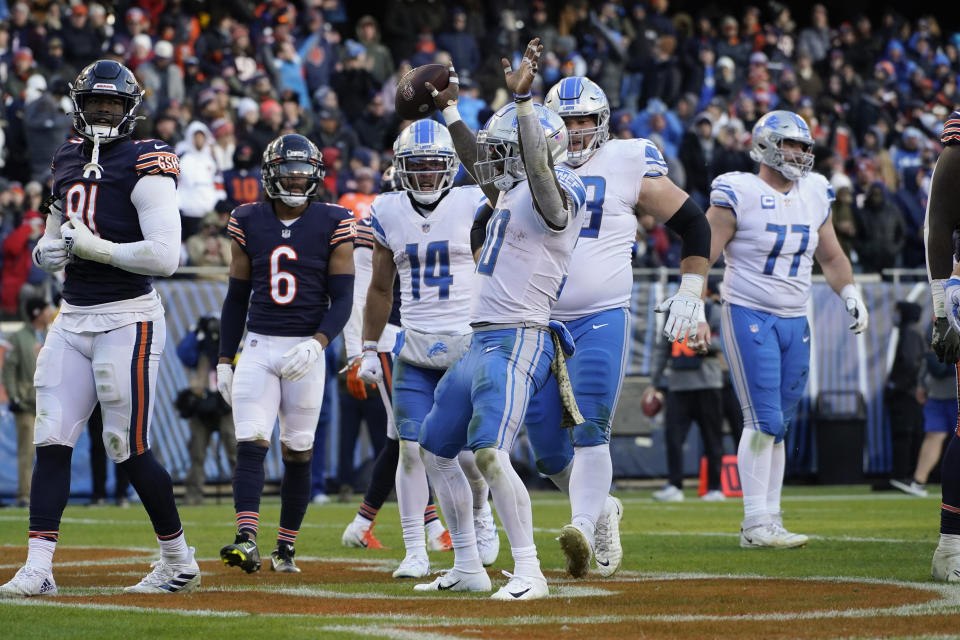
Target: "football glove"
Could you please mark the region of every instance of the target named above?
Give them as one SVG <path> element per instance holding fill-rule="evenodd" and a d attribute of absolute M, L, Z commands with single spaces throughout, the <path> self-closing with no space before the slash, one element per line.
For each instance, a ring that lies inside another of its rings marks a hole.
<path fill-rule="evenodd" d="M 848 284 L 843 289 L 840 294 L 845 304 L 846 310 L 855 320 L 849 327 L 855 334 L 859 334 L 867 329 L 869 322 L 869 314 L 856 286 L 852 284 Z"/>
<path fill-rule="evenodd" d="M 323 347 L 316 339 L 310 338 L 296 345 L 285 353 L 283 357 L 288 359 L 281 369 L 281 376 L 292 381 L 300 380 L 307 375 L 323 354 Z"/>
<path fill-rule="evenodd" d="M 113 255 L 114 243 L 97 236 L 79 219 L 70 219 L 61 226 L 61 236 L 65 241 L 67 250 L 72 254 L 80 258 L 110 265 Z"/>
<path fill-rule="evenodd" d="M 688 334 L 696 332 L 699 320 L 703 314 L 703 301 L 701 297 L 703 286 L 703 277 L 697 274 L 685 273 L 682 277 L 680 285 L 675 295 L 661 302 L 654 310 L 659 313 L 667 313 L 663 331 L 664 335 L 672 342 L 684 340 Z"/>
<path fill-rule="evenodd" d="M 944 280 L 936 279 L 931 281 L 931 294 L 933 302 L 933 308 L 935 317 L 932 334 L 931 346 L 939 361 L 946 364 L 952 364 L 960 361 L 960 334 L 951 330 L 947 315 L 947 310 L 945 304 Z"/>
<path fill-rule="evenodd" d="M 70 255 L 66 246 L 66 241 L 62 238 L 57 238 L 42 236 L 37 243 L 32 253 L 32 259 L 35 265 L 46 272 L 50 273 L 54 273 L 63 269 L 69 261 Z"/>
<path fill-rule="evenodd" d="M 381 382 L 383 378 L 383 372 L 378 352 L 374 349 L 369 349 L 365 347 L 361 357 L 361 361 L 358 370 L 358 376 L 362 381 L 373 384 Z"/>
<path fill-rule="evenodd" d="M 232 406 L 232 389 L 233 369 L 231 364 L 227 363 L 221 363 L 216 366 L 217 380 L 217 388 L 226 403 Z"/>
<path fill-rule="evenodd" d="M 362 358 L 358 356 L 352 359 L 347 368 L 347 373 L 346 384 L 348 392 L 352 397 L 358 400 L 367 400 L 367 395 L 366 384 L 358 376 L 358 371 L 360 367 Z"/>

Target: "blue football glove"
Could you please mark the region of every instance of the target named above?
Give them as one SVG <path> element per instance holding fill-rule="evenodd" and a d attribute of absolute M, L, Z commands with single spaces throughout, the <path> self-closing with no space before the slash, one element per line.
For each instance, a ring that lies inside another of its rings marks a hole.
<path fill-rule="evenodd" d="M 575 344 L 573 336 L 562 322 L 553 320 L 549 321 L 549 328 L 558 338 L 565 356 L 569 358 L 573 356 L 575 352 Z"/>

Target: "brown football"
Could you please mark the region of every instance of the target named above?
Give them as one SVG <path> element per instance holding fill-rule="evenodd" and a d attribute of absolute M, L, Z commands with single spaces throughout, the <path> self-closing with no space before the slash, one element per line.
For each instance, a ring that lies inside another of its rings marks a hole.
<path fill-rule="evenodd" d="M 397 113 L 401 118 L 409 120 L 417 120 L 431 115 L 436 109 L 433 97 L 423 84 L 430 82 L 436 89 L 441 91 L 448 86 L 449 76 L 448 68 L 441 64 L 427 64 L 410 70 L 398 82 L 395 100 L 395 108 Z"/>

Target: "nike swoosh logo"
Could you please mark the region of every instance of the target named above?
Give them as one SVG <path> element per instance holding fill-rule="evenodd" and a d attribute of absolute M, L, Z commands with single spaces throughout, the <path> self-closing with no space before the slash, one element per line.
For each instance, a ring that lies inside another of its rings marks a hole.
<path fill-rule="evenodd" d="M 744 536 L 744 540 L 745 539 L 747 543 L 752 544 L 753 544 L 753 540 L 750 538 L 746 536 Z"/>
<path fill-rule="evenodd" d="M 604 323 L 602 324 L 596 324 L 592 325 L 592 329 L 594 329 L 595 330 L 603 327 L 608 326 L 609 323 Z"/>
<path fill-rule="evenodd" d="M 498 345 L 498 346 L 489 347 L 484 350 L 483 353 L 488 353 L 490 352 L 501 348 L 502 347 Z"/>
<path fill-rule="evenodd" d="M 438 585 L 438 590 L 449 590 L 451 589 L 458 584 L 459 584 L 460 580 L 457 581 L 445 587 L 442 583 Z"/>
<path fill-rule="evenodd" d="M 602 561 L 598 559 L 596 560 L 598 565 L 606 567 L 609 566 L 609 561 Z"/>
<path fill-rule="evenodd" d="M 810 339 L 810 337 L 809 336 L 805 336 L 802 338 L 802 342 L 805 343 L 809 341 Z"/>
<path fill-rule="evenodd" d="M 514 597 L 515 598 L 519 598 L 531 590 L 531 588 L 527 588 L 527 589 L 520 592 L 510 592 L 510 595 Z"/>
<path fill-rule="evenodd" d="M 154 148 L 158 150 L 160 149 L 162 149 L 167 145 L 156 145 L 155 143 Z"/>

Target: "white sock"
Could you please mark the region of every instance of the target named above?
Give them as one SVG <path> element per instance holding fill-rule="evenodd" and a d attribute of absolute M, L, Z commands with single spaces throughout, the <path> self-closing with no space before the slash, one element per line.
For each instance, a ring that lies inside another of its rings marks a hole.
<path fill-rule="evenodd" d="M 28 543 L 28 556 L 25 564 L 37 568 L 52 572 L 52 565 L 54 553 L 58 543 L 39 538 L 29 538 Z"/>
<path fill-rule="evenodd" d="M 767 499 L 774 437 L 752 428 L 744 428 L 738 448 L 738 467 L 743 494 L 744 514 L 744 527 L 751 527 L 765 522 L 767 514 Z"/>
<path fill-rule="evenodd" d="M 478 511 L 477 515 L 489 512 L 489 504 L 488 499 L 490 491 L 489 487 L 477 465 L 474 452 L 467 450 L 462 450 L 458 456 L 460 464 L 469 482 L 473 496 L 473 508 Z"/>
<path fill-rule="evenodd" d="M 772 448 L 769 482 L 766 497 L 766 510 L 768 514 L 778 518 L 781 510 L 781 497 L 784 478 L 785 464 L 785 445 L 782 441 L 779 443 L 775 443 Z"/>
<path fill-rule="evenodd" d="M 472 514 L 472 507 L 470 486 L 456 458 L 446 458 L 437 456 L 426 450 L 421 448 L 421 457 L 435 492 L 449 530 L 454 550 L 454 569 L 464 573 L 476 573 L 484 570 L 478 552 Z"/>
<path fill-rule="evenodd" d="M 407 555 L 426 555 L 426 546 L 424 536 L 424 513 L 429 497 L 429 490 L 426 473 L 420 454 L 419 442 L 401 439 L 395 485 L 403 537 Z M 435 521 L 441 527 L 439 521 Z"/>
<path fill-rule="evenodd" d="M 534 546 L 532 513 L 529 495 L 525 486 L 513 468 L 507 451 L 490 448 L 485 448 L 476 451 L 477 463 L 491 489 L 495 507 L 512 548 L 523 549 Z"/>
<path fill-rule="evenodd" d="M 541 570 L 536 548 L 534 545 L 528 547 L 518 548 L 512 547 L 511 550 L 515 563 L 514 575 L 534 577 L 544 578 Z"/>
<path fill-rule="evenodd" d="M 587 447 L 575 447 L 569 483 L 569 491 L 572 515 L 571 523 L 582 531 L 593 545 L 596 523 L 602 511 L 612 483 L 612 463 L 608 444 Z"/>
<path fill-rule="evenodd" d="M 432 539 L 441 536 L 446 529 L 442 521 L 439 518 L 435 520 L 432 520 L 429 524 L 425 525 L 425 530 L 427 537 Z"/>
<path fill-rule="evenodd" d="M 554 474 L 548 476 L 558 489 L 565 494 L 570 495 L 570 480 L 573 468 L 573 464 L 571 461 L 561 472 Z"/>
<path fill-rule="evenodd" d="M 161 550 L 161 556 L 165 561 L 173 563 L 183 563 L 189 558 L 189 551 L 185 541 L 185 534 L 182 533 L 171 540 L 158 540 Z"/>

